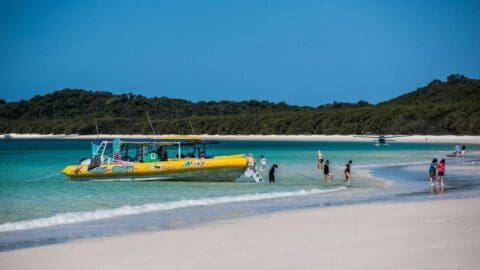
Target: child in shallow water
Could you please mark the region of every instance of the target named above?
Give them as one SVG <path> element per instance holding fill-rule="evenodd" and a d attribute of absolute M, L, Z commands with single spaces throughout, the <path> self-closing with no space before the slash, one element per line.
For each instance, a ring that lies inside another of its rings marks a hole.
<path fill-rule="evenodd" d="M 442 159 L 438 164 L 436 168 L 437 169 L 438 177 L 438 181 L 440 181 L 440 185 L 443 186 L 444 186 L 444 182 L 445 164 L 445 159 Z"/>
<path fill-rule="evenodd" d="M 352 180 L 351 171 L 351 166 L 353 161 L 351 160 L 350 160 L 346 163 L 344 171 L 345 180 L 346 182 L 350 182 Z"/>

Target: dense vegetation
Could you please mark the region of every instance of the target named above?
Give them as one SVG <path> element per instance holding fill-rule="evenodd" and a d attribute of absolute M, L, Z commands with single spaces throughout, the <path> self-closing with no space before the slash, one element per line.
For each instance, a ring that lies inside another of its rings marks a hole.
<path fill-rule="evenodd" d="M 192 134 L 190 122 L 197 134 L 360 134 L 368 133 L 405 134 L 480 134 L 480 80 L 471 79 L 456 74 L 448 76 L 447 81 L 434 80 L 426 86 L 388 101 L 373 105 L 365 101 L 354 103 L 333 103 L 316 107 L 294 106 L 282 102 L 276 103 L 255 100 L 236 102 L 229 101 L 209 102 L 191 102 L 186 100 L 163 97 L 147 98 L 140 95 L 129 94 L 115 95 L 109 92 L 74 89 L 66 89 L 42 96 L 37 95 L 28 100 L 16 102 L 6 102 L 0 99 L 0 133 L 13 133 L 96 134 L 95 124 L 97 124 L 101 133 L 118 133 L 127 134 L 140 133 L 147 134 L 151 131 L 145 115 L 148 111 L 157 133 L 169 134 L 173 133 Z"/>

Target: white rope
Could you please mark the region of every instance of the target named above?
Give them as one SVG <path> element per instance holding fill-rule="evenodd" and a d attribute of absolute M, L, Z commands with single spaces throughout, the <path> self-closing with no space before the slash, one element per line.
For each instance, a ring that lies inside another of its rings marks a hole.
<path fill-rule="evenodd" d="M 60 171 L 58 172 L 44 177 L 31 179 L 25 180 L 27 182 L 37 181 L 46 180 L 58 175 L 62 174 L 62 171 Z"/>

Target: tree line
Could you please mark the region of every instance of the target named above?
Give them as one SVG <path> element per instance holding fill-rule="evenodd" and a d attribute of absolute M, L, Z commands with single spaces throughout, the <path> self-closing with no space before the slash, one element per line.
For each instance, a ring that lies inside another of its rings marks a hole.
<path fill-rule="evenodd" d="M 147 134 L 152 133 L 146 117 L 148 111 L 156 132 L 166 134 L 192 134 L 191 125 L 197 134 L 361 134 L 369 133 L 388 134 L 437 134 L 480 135 L 480 80 L 470 79 L 460 74 L 454 74 L 447 77 L 446 81 L 434 80 L 426 86 L 387 101 L 372 105 L 365 101 L 354 103 L 336 102 L 315 107 L 290 105 L 284 102 L 277 103 L 266 101 L 249 100 L 245 101 L 192 102 L 187 100 L 164 97 L 149 98 L 131 93 L 118 95 L 103 91 L 91 91 L 79 89 L 65 89 L 41 96 L 37 95 L 28 100 L 13 102 L 0 101 L 0 133 L 83 134 L 96 134 L 96 124 L 102 134 Z"/>

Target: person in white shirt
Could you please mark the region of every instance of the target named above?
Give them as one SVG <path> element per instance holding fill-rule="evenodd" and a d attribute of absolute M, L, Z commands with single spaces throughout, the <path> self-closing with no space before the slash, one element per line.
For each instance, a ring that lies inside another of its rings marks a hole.
<path fill-rule="evenodd" d="M 266 156 L 261 155 L 260 163 L 261 167 L 260 165 L 260 171 L 265 171 L 267 165 L 267 161 L 265 157 Z"/>
<path fill-rule="evenodd" d="M 323 161 L 324 161 L 323 157 L 323 153 L 319 150 L 318 149 L 317 158 L 317 168 L 321 170 L 322 168 L 323 170 Z"/>

